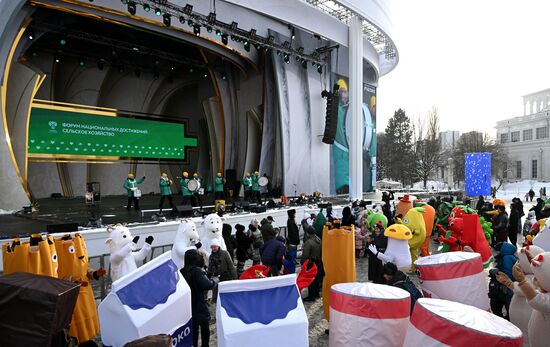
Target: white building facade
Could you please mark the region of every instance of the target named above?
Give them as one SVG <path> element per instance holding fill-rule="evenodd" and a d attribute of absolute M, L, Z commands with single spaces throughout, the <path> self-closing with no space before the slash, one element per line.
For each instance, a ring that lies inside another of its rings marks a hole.
<path fill-rule="evenodd" d="M 499 121 L 496 126 L 497 132 L 497 143 L 505 149 L 508 155 L 508 163 L 501 169 L 502 177 L 508 180 L 513 180 L 530 179 L 540 181 L 550 181 L 550 175 L 550 88 L 542 91 L 530 94 L 523 97 L 524 105 L 524 115 L 520 117 L 516 117 Z"/>

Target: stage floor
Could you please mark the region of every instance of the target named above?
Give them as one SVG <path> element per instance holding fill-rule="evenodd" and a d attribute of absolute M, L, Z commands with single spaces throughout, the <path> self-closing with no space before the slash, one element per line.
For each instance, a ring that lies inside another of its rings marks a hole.
<path fill-rule="evenodd" d="M 50 224 L 77 223 L 81 226 L 87 226 L 93 212 L 96 217 L 101 217 L 103 225 L 119 223 L 128 223 L 151 222 L 153 213 L 158 212 L 160 195 L 151 195 L 141 196 L 139 204 L 142 211 L 153 210 L 142 215 L 141 211 L 134 210 L 126 210 L 127 196 L 110 196 L 102 197 L 101 203 L 94 207 L 86 205 L 84 197 L 73 198 L 45 199 L 38 199 L 38 210 L 29 215 L 20 213 L 7 215 L 0 215 L 0 240 L 17 236 L 27 236 L 32 233 L 46 232 L 46 226 Z M 345 204 L 348 200 L 343 196 L 327 198 L 326 200 L 334 204 Z M 214 196 L 207 196 L 203 198 L 203 206 L 213 205 Z M 175 205 L 181 205 L 181 196 L 173 195 L 173 201 Z M 166 200 L 164 213 L 169 220 L 169 206 Z M 367 199 L 376 198 L 370 194 Z"/>

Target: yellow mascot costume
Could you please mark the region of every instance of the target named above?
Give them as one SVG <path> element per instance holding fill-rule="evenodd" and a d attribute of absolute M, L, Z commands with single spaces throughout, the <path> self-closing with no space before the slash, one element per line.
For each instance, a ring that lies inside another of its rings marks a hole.
<path fill-rule="evenodd" d="M 423 243 L 426 237 L 426 230 L 424 218 L 423 219 L 424 208 L 418 207 L 409 210 L 401 222 L 410 229 L 412 234 L 412 238 L 408 240 L 412 263 L 411 268 L 411 272 L 415 270 L 414 262 L 418 259 L 419 253 L 419 249 Z"/>
<path fill-rule="evenodd" d="M 15 272 L 25 272 L 53 277 L 57 277 L 58 260 L 52 236 L 49 235 L 44 239 L 41 234 L 32 234 L 29 241 L 25 242 L 21 242 L 19 238 L 14 239 L 11 243 L 5 243 L 2 248 L 3 256 L 3 265 L 4 275 L 8 275 Z"/>
<path fill-rule="evenodd" d="M 355 251 L 355 234 L 354 226 L 348 227 L 340 226 L 339 223 L 327 223 L 323 229 L 322 248 L 322 258 L 325 274 L 323 282 L 322 293 L 324 316 L 325 319 L 329 320 L 330 297 L 330 290 L 332 285 L 339 283 L 352 282 L 356 282 Z"/>
<path fill-rule="evenodd" d="M 101 268 L 95 272 L 88 269 L 88 258 L 87 251 L 84 240 L 80 234 L 76 233 L 73 239 L 69 234 L 55 240 L 55 245 L 59 259 L 58 277 L 81 285 L 77 302 L 74 310 L 70 328 L 69 335 L 76 337 L 79 344 L 87 341 L 96 336 L 99 332 L 99 323 L 96 305 L 93 292 L 90 281 L 92 278 L 97 279 L 105 274 L 105 270 Z"/>

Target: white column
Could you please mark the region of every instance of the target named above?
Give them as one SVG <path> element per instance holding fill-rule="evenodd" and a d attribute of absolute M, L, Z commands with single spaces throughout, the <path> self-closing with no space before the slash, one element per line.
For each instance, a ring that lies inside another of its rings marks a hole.
<path fill-rule="evenodd" d="M 350 19 L 349 38 L 349 89 L 348 93 L 349 99 L 350 134 L 349 153 L 349 171 L 350 175 L 349 180 L 349 196 L 351 200 L 362 199 L 363 181 L 362 147 L 363 131 L 362 101 L 363 75 L 363 47 L 362 24 L 362 19 L 356 16 Z"/>

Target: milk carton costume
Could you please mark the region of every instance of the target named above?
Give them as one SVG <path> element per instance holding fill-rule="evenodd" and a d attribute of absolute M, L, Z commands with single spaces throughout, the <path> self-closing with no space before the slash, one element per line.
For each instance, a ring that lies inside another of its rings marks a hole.
<path fill-rule="evenodd" d="M 534 297 L 528 301 L 529 305 L 534 309 L 530 319 L 528 327 L 529 336 L 529 340 L 532 347 L 539 347 L 548 346 L 550 339 L 550 293 L 548 293 L 550 290 L 550 252 L 545 252 L 535 256 L 531 263 L 531 268 L 538 284 L 544 292 L 537 292 Z M 525 285 L 519 284 L 527 299 L 530 295 L 524 289 Z"/>
<path fill-rule="evenodd" d="M 384 253 L 378 252 L 377 248 L 373 244 L 369 245 L 369 250 L 384 262 L 392 262 L 402 271 L 409 271 L 411 264 L 411 254 L 409 250 L 409 245 L 408 240 L 412 239 L 412 234 L 409 228 L 402 224 L 394 224 L 385 229 L 384 234 L 388 239 L 387 247 Z"/>
<path fill-rule="evenodd" d="M 199 235 L 197 231 L 197 227 L 193 221 L 189 219 L 182 219 L 179 224 L 173 244 L 171 255 L 172 259 L 178 268 L 178 269 L 182 269 L 184 266 L 184 256 L 186 251 L 191 248 L 195 247 L 195 245 L 199 240 Z"/>
<path fill-rule="evenodd" d="M 107 230 L 110 236 L 105 242 L 109 245 L 110 249 L 111 277 L 113 282 L 114 282 L 125 275 L 137 269 L 137 261 L 143 261 L 151 251 L 151 244 L 153 240 L 153 236 L 148 236 L 144 245 L 140 251 L 134 252 L 137 247 L 137 241 L 139 240 L 139 236 L 133 237 L 129 229 L 121 224 L 118 224 L 113 227 L 108 227 Z"/>

